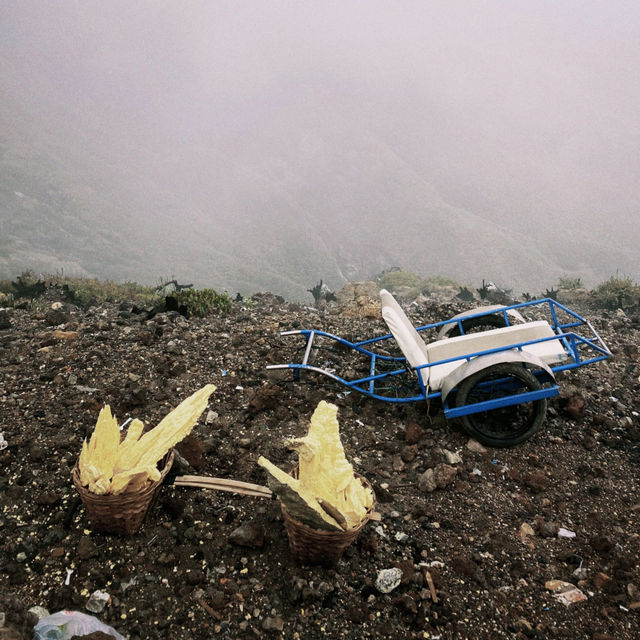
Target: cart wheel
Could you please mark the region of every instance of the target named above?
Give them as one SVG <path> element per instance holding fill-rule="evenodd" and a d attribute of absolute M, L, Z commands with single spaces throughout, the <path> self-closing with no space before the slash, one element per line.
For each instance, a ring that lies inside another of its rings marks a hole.
<path fill-rule="evenodd" d="M 497 328 L 502 328 L 508 326 L 503 315 L 488 315 L 486 316 L 478 317 L 462 320 L 462 325 L 465 334 Z M 447 337 L 455 337 L 461 335 L 460 329 L 457 322 L 454 327 L 449 331 Z"/>
<path fill-rule="evenodd" d="M 531 437 L 542 425 L 545 417 L 547 402 L 545 398 L 535 401 L 522 403 L 492 410 L 467 415 L 460 418 L 467 433 L 483 444 L 494 447 L 509 447 L 520 443 Z M 468 377 L 460 383 L 456 396 L 456 406 L 461 406 L 540 389 L 542 385 L 535 376 L 522 365 L 514 363 L 501 363 L 486 368 Z"/>

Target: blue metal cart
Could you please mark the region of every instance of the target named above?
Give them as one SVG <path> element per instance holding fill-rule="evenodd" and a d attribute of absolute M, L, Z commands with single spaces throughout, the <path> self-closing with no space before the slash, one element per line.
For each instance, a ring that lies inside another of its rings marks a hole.
<path fill-rule="evenodd" d="M 316 372 L 328 377 L 352 390 L 386 402 L 399 403 L 440 401 L 447 419 L 457 418 L 472 437 L 489 446 L 513 446 L 531 437 L 543 424 L 548 398 L 559 394 L 556 373 L 601 361 L 611 356 L 609 349 L 590 323 L 569 308 L 550 298 L 506 306 L 479 307 L 442 321 L 415 328 L 401 307 L 389 292 L 381 290 L 382 316 L 392 333 L 356 342 L 319 330 L 283 331 L 282 336 L 299 336 L 303 338 L 300 361 L 268 366 L 268 369 L 291 369 L 296 380 L 302 371 Z M 326 357 L 321 365 L 311 364 L 321 353 Z M 346 373 L 339 374 L 336 369 L 347 360 Z"/>

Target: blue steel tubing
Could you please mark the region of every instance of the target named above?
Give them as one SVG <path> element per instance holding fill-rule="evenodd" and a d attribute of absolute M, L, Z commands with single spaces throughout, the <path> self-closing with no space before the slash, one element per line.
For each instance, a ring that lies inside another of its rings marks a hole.
<path fill-rule="evenodd" d="M 370 377 L 374 376 L 375 374 L 375 364 L 376 356 L 374 353 L 371 357 L 370 368 Z M 373 378 L 370 380 L 369 387 L 369 392 L 373 394 L 374 390 L 375 381 Z"/>
<path fill-rule="evenodd" d="M 518 343 L 514 343 L 506 346 L 489 349 L 477 352 L 472 352 L 464 355 L 432 362 L 429 363 L 418 368 L 427 368 L 443 364 L 464 360 L 469 361 L 473 358 L 480 356 L 509 351 L 516 349 L 521 351 L 523 347 L 548 341 L 559 340 L 561 336 L 549 336 L 549 337 Z M 575 334 L 567 334 L 567 336 L 573 335 Z"/>
<path fill-rule="evenodd" d="M 572 362 L 550 367 L 553 372 L 568 370 L 604 360 L 611 354 L 604 342 L 589 322 L 557 301 L 548 298 L 512 305 L 499 310 L 508 325 L 510 324 L 508 314 L 509 310 L 548 304 L 555 330 L 562 331 L 558 335 L 468 354 L 418 366 L 415 370 L 421 395 L 404 398 L 394 398 L 375 393 L 375 382 L 381 380 L 406 373 L 406 368 L 384 373 L 375 374 L 376 360 L 391 362 L 406 362 L 406 358 L 387 356 L 375 353 L 362 347 L 393 339 L 392 333 L 354 343 L 330 333 L 316 330 L 299 330 L 283 332 L 283 335 L 301 334 L 307 339 L 303 364 L 290 364 L 285 366 L 294 370 L 294 376 L 297 380 L 301 369 L 311 370 L 328 376 L 346 386 L 374 398 L 389 402 L 400 403 L 420 401 L 426 398 L 433 399 L 441 397 L 440 391 L 428 392 L 423 383 L 419 370 L 446 363 L 464 360 L 468 361 L 476 357 L 516 349 L 520 350 L 529 345 L 558 339 L 564 345 Z M 306 364 L 315 335 L 325 337 L 357 351 L 370 358 L 370 376 L 349 382 L 341 377 L 320 368 Z M 593 334 L 591 339 L 572 333 L 563 333 L 562 329 L 571 328 L 585 324 Z M 559 324 L 555 307 L 557 307 L 579 321 L 574 323 Z M 585 345 L 601 355 L 581 360 L 578 345 Z M 450 319 L 418 327 L 417 332 L 452 324 Z M 462 320 L 495 314 L 495 311 L 472 314 L 456 320 L 462 334 Z M 521 402 L 516 394 L 514 404 Z M 368 388 L 359 386 L 365 384 Z"/>
<path fill-rule="evenodd" d="M 290 332 L 284 332 L 280 335 L 289 335 L 300 334 L 308 337 L 311 334 L 328 338 L 340 343 L 370 357 L 372 355 L 376 355 L 376 358 L 390 361 L 397 360 L 404 360 L 404 358 L 397 358 L 386 356 L 379 354 L 375 354 L 367 349 L 363 349 L 361 345 L 382 341 L 391 338 L 391 334 L 369 340 L 356 343 L 353 343 L 345 339 L 330 333 L 318 330 L 297 330 Z"/>
<path fill-rule="evenodd" d="M 558 388 L 556 384 L 554 386 L 519 394 L 515 394 L 477 403 L 467 404 L 460 407 L 445 409 L 445 416 L 448 418 L 455 418 L 476 413 L 482 412 L 533 401 L 554 396 L 558 394 Z"/>

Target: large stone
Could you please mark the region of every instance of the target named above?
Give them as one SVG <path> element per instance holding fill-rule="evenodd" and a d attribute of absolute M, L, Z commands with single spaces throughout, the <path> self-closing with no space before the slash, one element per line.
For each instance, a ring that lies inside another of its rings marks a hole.
<path fill-rule="evenodd" d="M 437 487 L 434 475 L 434 469 L 430 468 L 420 475 L 418 479 L 418 488 L 423 492 L 430 493 L 434 491 Z"/>
<path fill-rule="evenodd" d="M 402 570 L 398 567 L 394 567 L 389 569 L 383 569 L 379 571 L 376 579 L 375 586 L 378 591 L 385 594 L 389 593 L 399 586 L 402 580 L 403 574 Z"/>
<path fill-rule="evenodd" d="M 379 287 L 373 282 L 357 282 L 353 283 L 347 283 L 341 290 L 336 293 L 337 308 L 342 316 L 349 317 L 379 318 L 381 313 L 381 305 L 379 299 Z"/>
<path fill-rule="evenodd" d="M 11 327 L 11 323 L 8 312 L 7 311 L 3 309 L 4 310 L 0 310 L 0 330 L 3 330 L 8 329 Z"/>
<path fill-rule="evenodd" d="M 480 443 L 474 439 L 470 439 L 467 443 L 466 448 L 470 451 L 480 454 L 487 454 L 488 450 Z"/>
<path fill-rule="evenodd" d="M 405 431 L 405 440 L 408 445 L 416 445 L 421 438 L 424 432 L 422 426 L 415 422 L 411 421 L 407 423 Z"/>
<path fill-rule="evenodd" d="M 442 489 L 445 488 L 453 482 L 457 473 L 456 468 L 448 464 L 440 463 L 434 469 L 434 479 L 438 488 Z"/>
<path fill-rule="evenodd" d="M 541 492 L 548 488 L 550 482 L 548 478 L 543 471 L 539 470 L 534 472 L 525 474 L 523 478 L 525 484 L 532 490 L 537 493 Z"/>
<path fill-rule="evenodd" d="M 585 397 L 580 393 L 574 392 L 572 393 L 561 396 L 559 402 L 562 410 L 565 415 L 575 420 L 581 419 L 584 414 L 585 404 Z"/>
<path fill-rule="evenodd" d="M 56 326 L 67 323 L 71 320 L 70 316 L 61 309 L 50 309 L 45 315 L 45 322 L 50 326 Z"/>

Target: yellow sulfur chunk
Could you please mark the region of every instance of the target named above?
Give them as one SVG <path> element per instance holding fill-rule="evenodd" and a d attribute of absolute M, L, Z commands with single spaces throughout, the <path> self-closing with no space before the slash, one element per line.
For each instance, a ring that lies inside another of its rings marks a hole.
<path fill-rule="evenodd" d="M 138 466 L 137 462 L 142 454 L 142 447 L 139 440 L 137 441 L 131 441 L 127 443 L 122 443 L 118 450 L 118 454 L 114 466 L 114 475 L 131 469 Z"/>
<path fill-rule="evenodd" d="M 120 444 L 120 430 L 108 404 L 104 407 L 100 413 L 93 433 L 88 443 L 84 441 L 78 463 L 82 486 L 89 486 L 89 490 L 98 494 L 132 491 L 144 487 L 148 481 L 156 482 L 160 480 L 161 474 L 156 465 L 171 448 L 189 434 L 201 414 L 207 406 L 209 397 L 215 390 L 215 385 L 206 385 L 181 403 L 154 428 L 143 435 L 144 425 L 140 420 L 134 419 L 131 423 L 124 439 Z"/>
<path fill-rule="evenodd" d="M 78 461 L 78 466 L 82 474 L 82 470 L 86 468 L 88 464 L 88 446 L 86 437 L 83 442 L 81 452 Z"/>
<path fill-rule="evenodd" d="M 142 436 L 136 445 L 136 454 L 139 446 L 140 455 L 139 459 L 134 461 L 137 466 L 149 466 L 154 465 L 176 444 L 185 438 L 190 432 L 207 405 L 210 396 L 216 389 L 215 385 L 209 384 L 193 394 L 171 412 L 153 429 Z"/>
<path fill-rule="evenodd" d="M 298 519 L 304 522 L 303 516 L 309 515 L 312 520 L 319 516 L 324 525 L 306 523 L 317 528 L 325 528 L 328 522 L 332 528 L 352 529 L 362 522 L 374 499 L 373 492 L 364 486 L 354 474 L 353 468 L 346 458 L 340 439 L 336 406 L 321 400 L 313 415 L 307 436 L 289 442 L 289 446 L 297 450 L 299 455 L 299 480 L 295 480 L 261 457 L 258 462 L 269 474 L 269 486 L 280 498 L 289 512 L 295 517 L 293 510 L 300 512 Z"/>
<path fill-rule="evenodd" d="M 100 473 L 98 469 L 93 465 L 84 465 L 84 466 L 80 468 L 80 481 L 83 486 L 87 486 L 92 483 L 93 483 L 100 477 Z"/>
<path fill-rule="evenodd" d="M 158 466 L 149 466 L 151 467 L 147 467 L 147 473 L 148 477 L 151 481 L 156 482 L 160 480 L 161 478 L 161 474 L 157 467 Z"/>
<path fill-rule="evenodd" d="M 144 428 L 144 423 L 138 419 L 134 419 L 130 425 L 125 438 L 119 445 L 113 471 L 114 475 L 130 468 L 129 459 L 135 455 L 136 445 L 141 435 Z"/>
<path fill-rule="evenodd" d="M 94 465 L 106 478 L 111 478 L 117 455 L 117 451 L 120 439 L 120 433 L 116 419 L 112 415 L 109 405 L 105 405 L 100 413 L 93 433 L 88 446 L 88 463 Z"/>
<path fill-rule="evenodd" d="M 140 420 L 136 418 L 130 423 L 125 440 L 124 440 L 123 444 L 127 442 L 136 442 L 140 437 L 144 428 L 144 423 Z"/>
<path fill-rule="evenodd" d="M 130 492 L 140 490 L 146 486 L 147 480 L 155 482 L 161 479 L 161 474 L 157 467 L 148 467 L 144 468 L 138 467 L 137 468 L 114 475 L 110 488 L 110 492 L 116 495 L 125 492 Z"/>
<path fill-rule="evenodd" d="M 147 470 L 138 468 L 136 469 L 116 474 L 113 478 L 111 483 L 110 492 L 116 495 L 128 491 L 134 491 L 143 488 L 146 483 L 148 476 Z"/>
<path fill-rule="evenodd" d="M 336 508 L 345 516 L 348 528 L 356 526 L 362 521 L 368 508 L 373 504 L 373 496 L 371 490 L 365 488 L 355 476 L 352 465 L 347 461 L 340 438 L 336 406 L 321 400 L 311 419 L 311 423 L 308 433 L 305 437 L 290 441 L 289 446 L 297 450 L 299 455 L 299 477 L 302 488 L 308 493 L 314 495 L 317 499 L 326 501 Z"/>
<path fill-rule="evenodd" d="M 267 481 L 270 489 L 281 499 L 291 516 L 303 523 L 316 529 L 334 531 L 343 529 L 338 522 L 326 512 L 312 494 L 307 493 L 301 485 L 300 481 L 285 473 L 265 458 L 260 456 L 257 463 L 267 471 Z"/>
<path fill-rule="evenodd" d="M 101 475 L 89 483 L 89 491 L 95 494 L 99 495 L 103 495 L 109 492 L 111 482 L 103 475 Z"/>

